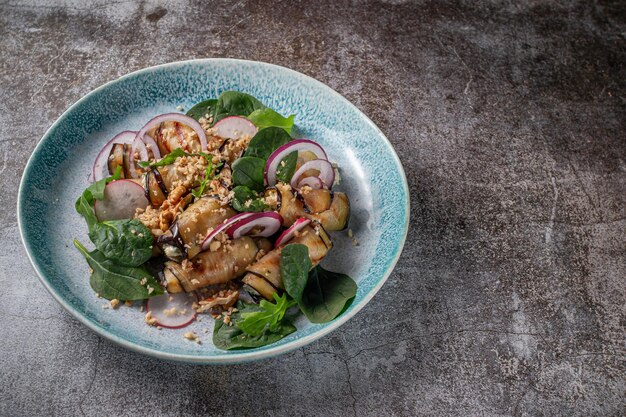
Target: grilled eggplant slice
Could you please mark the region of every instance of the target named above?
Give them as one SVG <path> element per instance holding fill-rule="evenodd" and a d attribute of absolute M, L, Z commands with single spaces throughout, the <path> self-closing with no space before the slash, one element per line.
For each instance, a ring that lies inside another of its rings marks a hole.
<path fill-rule="evenodd" d="M 331 192 L 326 189 L 320 189 L 314 190 L 308 189 L 304 189 L 301 193 L 302 197 L 304 201 L 305 208 L 309 207 L 308 208 L 310 213 L 316 214 L 321 213 L 329 209 L 331 205 Z"/>
<path fill-rule="evenodd" d="M 185 151 L 191 153 L 201 151 L 201 144 L 196 132 L 186 125 L 173 121 L 168 121 L 161 124 L 147 132 L 147 134 L 154 138 L 162 155 L 168 154 L 177 148 L 181 148 Z"/>
<path fill-rule="evenodd" d="M 122 167 L 121 176 L 123 178 L 128 178 L 128 171 L 126 163 L 125 165 L 127 149 L 126 150 L 127 145 L 119 143 L 113 145 L 107 162 L 108 169 L 110 174 L 113 175 L 116 171 L 118 167 Z"/>
<path fill-rule="evenodd" d="M 254 288 L 266 298 L 271 299 L 272 293 L 279 289 L 284 288 L 280 272 L 280 257 L 282 250 L 282 246 L 271 251 L 256 262 L 247 268 L 248 273 L 243 278 L 244 283 Z M 291 243 L 297 243 L 306 245 L 309 250 L 309 256 L 313 266 L 317 265 L 326 255 L 332 245 L 328 236 L 324 228 L 319 225 L 314 225 L 314 227 L 308 226 L 301 230 L 298 235 L 288 242 Z M 259 280 L 267 281 L 265 283 Z"/>
<path fill-rule="evenodd" d="M 349 216 L 350 206 L 348 198 L 345 193 L 335 192 L 328 195 L 331 199 L 330 206 L 327 210 L 317 213 L 310 213 L 305 209 L 304 200 L 296 197 L 289 185 L 279 185 L 277 188 L 280 195 L 280 205 L 279 214 L 283 217 L 285 226 L 289 226 L 295 222 L 299 217 L 306 217 L 319 222 L 326 230 L 335 231 L 342 230 L 346 227 Z M 326 204 L 324 201 L 319 207 Z M 320 199 L 324 196 L 320 194 Z"/>
<path fill-rule="evenodd" d="M 246 272 L 246 267 L 255 260 L 258 249 L 253 239 L 249 237 L 241 237 L 221 246 L 218 250 L 204 252 L 195 257 L 192 261 L 187 261 L 182 264 L 171 261 L 166 262 L 164 271 L 168 292 L 180 292 L 181 286 L 187 293 L 207 286 L 225 283 L 242 275 Z"/>
<path fill-rule="evenodd" d="M 184 243 L 187 247 L 188 258 L 192 258 L 197 255 L 200 251 L 201 240 L 207 235 L 207 231 L 214 228 L 230 217 L 234 216 L 236 212 L 228 206 L 222 206 L 218 198 L 207 196 L 198 200 L 189 206 L 184 212 L 179 215 L 177 220 L 179 233 Z"/>
<path fill-rule="evenodd" d="M 167 198 L 168 194 L 168 191 L 164 183 L 160 173 L 158 169 L 154 168 L 145 174 L 144 179 L 144 187 L 146 195 L 153 207 L 160 207 Z"/>
<path fill-rule="evenodd" d="M 346 228 L 348 222 L 350 211 L 350 205 L 349 200 L 346 194 L 339 192 L 334 192 L 332 198 L 331 204 L 329 209 L 320 213 L 314 214 L 305 214 L 305 217 L 317 221 L 323 225 L 327 230 L 336 231 L 342 230 Z"/>

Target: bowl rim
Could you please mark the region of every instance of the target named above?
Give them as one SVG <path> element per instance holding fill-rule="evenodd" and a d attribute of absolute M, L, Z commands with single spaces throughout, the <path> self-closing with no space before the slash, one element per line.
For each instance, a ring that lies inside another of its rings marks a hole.
<path fill-rule="evenodd" d="M 410 202 L 408 185 L 403 166 L 391 142 L 369 117 L 342 95 L 327 85 L 307 75 L 286 67 L 260 61 L 226 58 L 203 58 L 170 62 L 140 69 L 129 73 L 107 82 L 84 95 L 64 111 L 46 131 L 33 150 L 25 167 L 19 186 L 17 200 L 17 219 L 20 236 L 28 258 L 43 285 L 56 301 L 76 319 L 100 336 L 132 351 L 166 360 L 198 364 L 221 365 L 241 363 L 272 358 L 305 346 L 337 329 L 355 315 L 370 302 L 392 273 L 402 253 L 408 233 L 410 216 Z M 147 347 L 116 335 L 94 324 L 65 300 L 50 283 L 40 267 L 31 250 L 30 244 L 26 238 L 22 207 L 25 200 L 25 178 L 30 176 L 34 166 L 36 157 L 41 152 L 41 148 L 53 130 L 64 121 L 73 110 L 89 98 L 117 83 L 130 78 L 167 68 L 173 68 L 186 65 L 204 65 L 213 63 L 230 64 L 234 65 L 245 64 L 252 64 L 271 67 L 319 85 L 338 97 L 343 102 L 361 115 L 366 122 L 383 138 L 387 147 L 399 167 L 404 191 L 406 215 L 404 219 L 404 228 L 399 247 L 380 280 L 370 290 L 359 303 L 323 328 L 311 334 L 295 340 L 290 343 L 259 351 L 230 351 L 227 355 L 217 356 L 200 356 L 165 352 L 157 349 Z"/>

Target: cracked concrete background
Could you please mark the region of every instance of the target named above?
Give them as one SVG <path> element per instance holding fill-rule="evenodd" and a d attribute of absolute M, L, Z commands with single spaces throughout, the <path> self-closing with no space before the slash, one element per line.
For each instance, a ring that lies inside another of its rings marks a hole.
<path fill-rule="evenodd" d="M 33 0 L 0 1 L 0 189 L 8 202 L 0 207 L 2 241 L 0 311 L 0 415 L 201 415 L 404 416 L 427 415 L 624 415 L 626 411 L 625 293 L 626 277 L 626 5 L 621 1 L 443 2 L 439 1 L 267 2 Z M 124 350 L 99 337 L 73 319 L 46 293 L 28 262 L 18 235 L 15 206 L 17 187 L 26 161 L 41 135 L 66 108 L 95 87 L 131 71 L 160 63 L 202 57 L 235 57 L 281 64 L 312 76 L 336 89 L 369 115 L 389 137 L 405 167 L 411 191 L 411 227 L 404 253 L 388 282 L 368 306 L 340 330 L 298 351 L 268 361 L 229 367 L 203 367 L 163 362 Z"/>

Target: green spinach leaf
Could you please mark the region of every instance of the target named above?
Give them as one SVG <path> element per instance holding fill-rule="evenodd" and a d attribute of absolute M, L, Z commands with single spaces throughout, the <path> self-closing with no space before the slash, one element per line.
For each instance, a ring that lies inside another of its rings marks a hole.
<path fill-rule="evenodd" d="M 298 153 L 295 151 L 288 155 L 282 160 L 277 169 L 276 174 L 278 180 L 284 183 L 289 184 L 295 172 L 298 157 Z"/>
<path fill-rule="evenodd" d="M 263 109 L 258 109 L 249 114 L 247 118 L 260 129 L 271 127 L 279 127 L 290 133 L 294 123 L 294 116 L 293 114 L 288 117 L 283 116 L 277 112 L 269 108 L 265 108 Z"/>
<path fill-rule="evenodd" d="M 211 117 L 215 117 L 215 111 L 218 100 L 216 99 L 208 99 L 197 104 L 187 111 L 186 115 L 193 118 L 193 119 L 198 120 L 205 117 L 207 114 Z"/>
<path fill-rule="evenodd" d="M 279 297 L 275 292 L 273 295 L 275 303 L 271 303 L 266 300 L 261 300 L 260 305 L 261 310 L 252 312 L 248 311 L 242 312 L 241 319 L 235 324 L 245 333 L 252 336 L 259 336 L 267 329 L 274 332 L 283 318 L 288 308 L 296 304 L 295 300 L 288 299 L 286 293 Z"/>
<path fill-rule="evenodd" d="M 255 336 L 245 333 L 239 328 L 237 323 L 242 322 L 242 314 L 248 314 L 262 312 L 263 308 L 258 305 L 244 303 L 240 301 L 237 305 L 239 311 L 231 315 L 232 326 L 227 325 L 221 320 L 216 320 L 213 335 L 213 343 L 217 348 L 227 350 L 259 347 L 271 344 L 296 331 L 296 327 L 285 318 L 274 325 L 273 330 L 267 327 L 260 333 Z"/>
<path fill-rule="evenodd" d="M 283 249 L 280 256 L 280 272 L 286 292 L 296 301 L 299 303 L 302 299 L 303 294 L 309 277 L 309 271 L 312 265 L 309 256 L 309 251 L 307 246 L 302 244 L 288 244 Z"/>
<path fill-rule="evenodd" d="M 265 108 L 265 106 L 256 98 L 248 94 L 235 91 L 225 91 L 218 97 L 216 106 L 214 122 L 221 120 L 225 117 L 233 115 L 238 116 L 247 116 L 256 110 Z"/>
<path fill-rule="evenodd" d="M 317 265 L 309 274 L 309 278 L 300 303 L 299 304 L 301 310 L 312 323 L 323 323 L 331 321 L 335 318 L 343 311 L 345 306 L 356 296 L 357 284 L 348 275 L 328 271 Z"/>
<path fill-rule="evenodd" d="M 254 348 L 269 345 L 274 343 L 297 330 L 295 326 L 288 321 L 284 320 L 278 324 L 274 331 L 267 329 L 261 334 L 257 336 L 252 336 L 245 333 L 235 325 L 231 326 L 225 324 L 220 320 L 216 320 L 213 335 L 213 344 L 219 349 L 228 350 L 237 349 Z"/>
<path fill-rule="evenodd" d="M 153 296 L 163 294 L 163 289 L 150 273 L 144 267 L 130 267 L 118 265 L 105 257 L 102 253 L 97 250 L 90 252 L 78 241 L 74 238 L 74 244 L 79 251 L 84 255 L 89 265 L 93 271 L 90 278 L 90 284 L 93 290 L 101 296 L 107 299 L 130 300 L 139 300 L 146 299 Z"/>
<path fill-rule="evenodd" d="M 263 199 L 259 197 L 258 193 L 257 193 L 246 186 L 241 185 L 236 187 L 232 190 L 234 194 L 231 203 L 234 209 L 240 212 L 261 212 L 268 208 Z"/>
<path fill-rule="evenodd" d="M 129 266 L 139 266 L 151 258 L 153 241 L 152 235 L 150 231 L 142 222 L 137 219 L 132 220 L 126 219 L 100 222 L 93 225 L 89 232 L 89 237 L 99 251 L 107 258 L 113 260 L 120 265 Z"/>
<path fill-rule="evenodd" d="M 90 231 L 98 221 L 93 208 L 95 200 L 102 200 L 104 197 L 104 189 L 109 182 L 120 179 L 122 169 L 118 166 L 114 175 L 95 182 L 85 189 L 81 196 L 77 200 L 75 204 L 75 208 L 78 213 L 85 218 Z"/>
<path fill-rule="evenodd" d="M 240 185 L 244 185 L 251 189 L 259 192 L 264 189 L 264 174 L 265 160 L 255 157 L 246 156 L 238 159 L 232 164 L 232 177 L 235 186 Z"/>
<path fill-rule="evenodd" d="M 257 132 L 250 142 L 245 152 L 245 156 L 249 156 L 261 158 L 267 160 L 274 151 L 281 146 L 289 142 L 291 138 L 285 130 L 277 127 L 268 127 Z"/>

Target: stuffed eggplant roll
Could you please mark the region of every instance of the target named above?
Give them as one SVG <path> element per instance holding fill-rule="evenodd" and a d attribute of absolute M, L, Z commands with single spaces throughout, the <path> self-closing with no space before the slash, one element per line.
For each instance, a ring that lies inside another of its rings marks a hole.
<path fill-rule="evenodd" d="M 259 249 L 252 238 L 245 236 L 225 243 L 215 250 L 203 252 L 190 261 L 184 261 L 180 264 L 172 261 L 165 262 L 164 274 L 167 284 L 167 292 L 174 293 L 183 291 L 190 292 L 210 285 L 223 284 L 244 274 L 248 265 L 253 262 Z"/>
<path fill-rule="evenodd" d="M 299 217 L 306 217 L 312 220 L 318 221 L 326 230 L 333 231 L 341 230 L 345 229 L 349 218 L 350 208 L 349 200 L 346 194 L 339 192 L 331 192 L 325 189 L 317 190 L 308 190 L 301 193 L 294 193 L 291 187 L 280 183 L 278 186 L 267 190 L 265 194 L 265 200 L 270 207 L 278 211 L 283 218 L 285 226 L 289 226 L 295 222 Z"/>
<path fill-rule="evenodd" d="M 243 277 L 243 282 L 256 290 L 264 297 L 268 299 L 272 299 L 272 294 L 278 290 L 284 288 L 280 272 L 280 256 L 282 251 L 282 247 L 278 247 L 268 253 L 256 262 L 246 268 L 248 273 Z M 323 227 L 318 224 L 311 223 L 311 225 L 305 227 L 292 239 L 288 243 L 295 243 L 307 245 L 309 252 L 309 257 L 313 266 L 317 265 L 327 254 L 332 245 L 329 237 Z"/>

